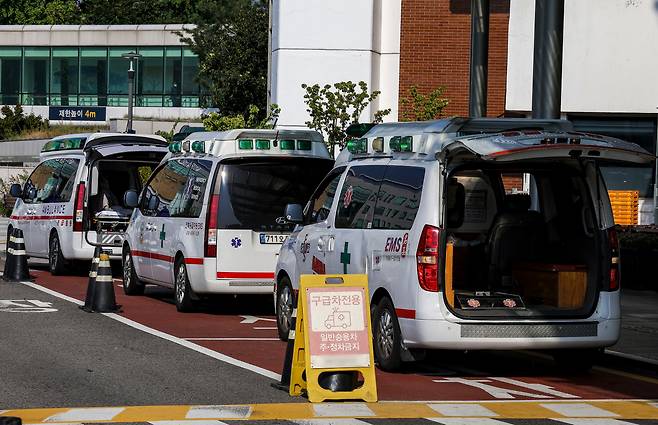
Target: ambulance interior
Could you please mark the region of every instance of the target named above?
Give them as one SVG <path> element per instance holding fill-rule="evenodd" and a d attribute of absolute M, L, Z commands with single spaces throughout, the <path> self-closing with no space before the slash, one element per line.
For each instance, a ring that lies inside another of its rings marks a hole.
<path fill-rule="evenodd" d="M 457 315 L 478 317 L 495 316 L 533 317 L 542 316 L 580 316 L 589 314 L 597 298 L 603 242 L 596 219 L 587 182 L 578 168 L 557 165 L 553 163 L 545 166 L 534 164 L 530 167 L 490 165 L 474 166 L 454 172 L 446 181 L 446 245 L 444 291 L 447 304 Z"/>

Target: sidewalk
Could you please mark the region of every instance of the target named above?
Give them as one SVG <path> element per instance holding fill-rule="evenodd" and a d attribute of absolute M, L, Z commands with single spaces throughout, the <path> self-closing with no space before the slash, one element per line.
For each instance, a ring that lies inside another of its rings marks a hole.
<path fill-rule="evenodd" d="M 7 234 L 6 236 L 7 231 L 7 227 L 9 220 L 7 217 L 0 217 L 0 252 L 4 252 L 6 248 L 6 242 Z"/>
<path fill-rule="evenodd" d="M 658 291 L 645 291 L 622 289 L 622 327 L 620 341 L 606 351 L 611 354 L 621 353 L 621 355 L 638 356 L 658 362 Z"/>

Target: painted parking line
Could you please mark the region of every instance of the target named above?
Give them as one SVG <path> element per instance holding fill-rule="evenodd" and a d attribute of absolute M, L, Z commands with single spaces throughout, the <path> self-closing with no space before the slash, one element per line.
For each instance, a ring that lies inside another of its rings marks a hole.
<path fill-rule="evenodd" d="M 61 424 L 76 421 L 102 421 L 107 423 L 130 422 L 149 422 L 161 425 L 187 423 L 199 425 L 206 424 L 217 425 L 218 421 L 271 420 L 314 421 L 302 423 L 314 423 L 321 419 L 334 419 L 334 423 L 340 423 L 339 419 L 426 419 L 448 425 L 475 423 L 471 419 L 477 419 L 479 424 L 496 424 L 503 419 L 550 419 L 576 425 L 613 424 L 622 425 L 624 420 L 658 419 L 658 408 L 651 404 L 656 401 L 638 400 L 626 401 L 614 400 L 590 400 L 577 403 L 568 402 L 509 401 L 459 403 L 391 402 L 367 403 L 285 403 L 203 406 L 148 406 L 41 409 L 7 410 L 4 415 L 21 417 L 26 424 Z"/>

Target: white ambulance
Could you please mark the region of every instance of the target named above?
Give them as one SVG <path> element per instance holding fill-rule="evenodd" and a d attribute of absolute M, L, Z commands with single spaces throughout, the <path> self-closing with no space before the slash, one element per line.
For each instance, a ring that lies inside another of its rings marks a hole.
<path fill-rule="evenodd" d="M 206 294 L 247 294 L 272 293 L 276 260 L 280 247 L 294 226 L 281 218 L 286 204 L 300 202 L 308 198 L 319 182 L 334 165 L 320 134 L 312 131 L 272 130 L 232 130 L 224 132 L 197 132 L 170 146 L 171 153 L 155 171 L 139 196 L 135 190 L 125 194 L 129 204 L 137 207 L 127 231 L 123 252 L 123 283 L 126 294 L 142 294 L 145 282 L 174 288 L 176 305 L 179 311 L 190 310 L 199 296 Z"/>
<path fill-rule="evenodd" d="M 276 269 L 275 299 L 280 338 L 286 338 L 300 274 L 368 273 L 372 301 L 375 356 L 380 368 L 391 370 L 426 349 L 555 349 L 556 359 L 567 359 L 572 366 L 588 367 L 597 349 L 615 344 L 620 332 L 619 254 L 610 201 L 598 165 L 604 163 L 648 164 L 655 158 L 638 145 L 607 137 L 574 132 L 570 122 L 521 119 L 457 119 L 376 125 L 359 139 L 349 141 L 333 169 L 316 190 L 303 210 L 300 204 L 286 207 L 286 220 L 301 224 L 283 245 Z"/>
<path fill-rule="evenodd" d="M 112 251 L 111 258 L 120 259 L 124 233 L 133 210 L 125 206 L 121 197 L 127 189 L 141 190 L 144 178 L 162 159 L 167 152 L 167 143 L 161 136 L 114 133 L 67 134 L 54 138 L 45 144 L 40 155 L 40 162 L 30 175 L 23 187 L 17 184 L 11 185 L 11 194 L 17 198 L 8 227 L 10 233 L 14 227 L 23 230 L 27 256 L 49 259 L 49 270 L 54 274 L 63 274 L 70 260 L 91 260 L 95 245 L 101 245 Z"/>

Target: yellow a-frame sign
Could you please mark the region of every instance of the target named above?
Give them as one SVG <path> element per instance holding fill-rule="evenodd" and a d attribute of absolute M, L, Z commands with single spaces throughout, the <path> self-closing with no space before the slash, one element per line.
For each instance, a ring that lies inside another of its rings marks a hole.
<path fill-rule="evenodd" d="M 377 402 L 377 394 L 374 364 L 367 275 L 301 275 L 298 298 L 294 348 L 289 392 L 291 396 L 300 396 L 305 390 L 310 402 L 317 402 L 334 399 L 359 399 L 369 402 Z M 322 387 L 319 382 L 321 374 L 333 372 L 358 372 L 363 380 L 358 382 L 357 387 L 348 391 L 334 391 Z"/>

